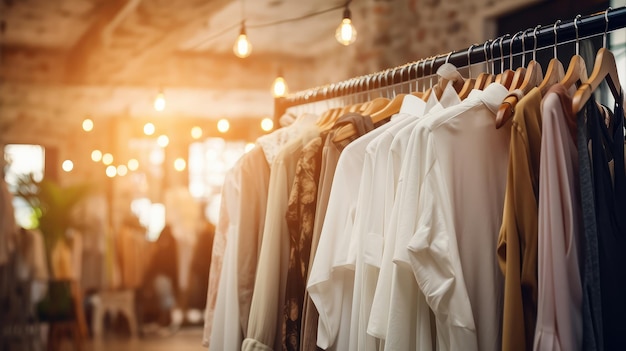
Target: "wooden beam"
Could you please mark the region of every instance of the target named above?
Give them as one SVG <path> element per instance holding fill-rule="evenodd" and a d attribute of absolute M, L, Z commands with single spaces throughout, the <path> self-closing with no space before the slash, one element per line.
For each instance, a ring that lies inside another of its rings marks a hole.
<path fill-rule="evenodd" d="M 66 82 L 70 83 L 79 80 L 81 76 L 85 75 L 93 60 L 97 59 L 97 55 L 93 55 L 102 45 L 102 34 L 104 30 L 112 25 L 128 5 L 134 1 L 130 0 L 111 0 L 105 2 L 99 7 L 95 9 L 97 16 L 93 23 L 81 37 L 68 53 Z M 114 28 L 118 24 L 113 24 Z"/>

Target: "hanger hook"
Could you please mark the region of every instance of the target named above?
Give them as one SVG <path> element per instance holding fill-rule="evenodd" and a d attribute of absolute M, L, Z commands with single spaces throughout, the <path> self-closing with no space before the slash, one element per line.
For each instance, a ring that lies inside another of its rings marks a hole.
<path fill-rule="evenodd" d="M 349 86 L 350 102 L 352 104 L 354 104 L 356 100 L 356 96 L 357 89 L 356 89 L 358 82 L 358 77 L 350 79 L 352 80 Z"/>
<path fill-rule="evenodd" d="M 395 78 L 396 72 L 398 68 L 397 66 L 393 68 L 391 78 L 391 85 L 393 96 L 394 98 L 397 94 L 396 91 L 396 87 Z"/>
<path fill-rule="evenodd" d="M 574 22 L 574 23 L 576 38 L 576 43 L 575 47 L 576 51 L 576 55 L 579 55 L 579 34 L 577 21 L 581 18 L 581 15 L 579 14 L 575 17 Z"/>
<path fill-rule="evenodd" d="M 512 71 L 513 67 L 513 49 L 512 51 L 513 43 L 514 41 L 517 36 L 523 32 L 521 31 L 516 32 L 511 39 L 510 43 L 509 58 L 509 63 L 510 63 L 509 67 Z"/>
<path fill-rule="evenodd" d="M 533 51 L 533 60 L 536 61 L 537 40 L 537 34 L 536 36 L 537 31 L 541 26 L 542 25 L 538 25 L 534 28 L 533 33 L 534 44 Z"/>
<path fill-rule="evenodd" d="M 446 57 L 445 63 L 447 64 L 449 61 L 450 56 L 456 51 L 452 51 L 448 53 Z"/>
<path fill-rule="evenodd" d="M 422 82 L 422 92 L 425 92 L 426 88 L 425 87 L 425 78 L 427 77 L 425 71 L 426 73 L 426 67 L 428 60 L 430 57 L 423 59 L 422 70 L 422 76 L 420 77 Z"/>
<path fill-rule="evenodd" d="M 500 73 L 503 73 L 504 71 L 504 60 L 503 45 L 503 41 L 507 36 L 511 36 L 508 33 L 506 34 L 500 38 L 500 42 L 499 46 L 500 52 L 500 66 L 501 70 Z"/>
<path fill-rule="evenodd" d="M 604 13 L 605 23 L 605 29 L 603 37 L 603 47 L 606 48 L 607 46 L 607 36 L 609 20 L 608 19 L 608 12 L 612 10 L 612 7 L 608 7 L 605 11 Z"/>
<path fill-rule="evenodd" d="M 415 62 L 415 91 L 419 91 L 420 90 L 419 83 L 419 74 L 420 62 L 422 62 L 422 60 L 418 60 L 420 61 Z"/>
<path fill-rule="evenodd" d="M 487 47 L 490 40 L 487 40 L 483 45 L 483 51 L 485 59 L 486 65 L 486 70 L 488 74 L 490 73 L 489 70 L 489 59 L 487 51 Z"/>
<path fill-rule="evenodd" d="M 472 78 L 471 73 L 471 53 L 474 46 L 477 46 L 477 44 L 471 44 L 467 51 L 468 73 L 468 78 L 470 79 Z"/>
<path fill-rule="evenodd" d="M 497 42 L 499 38 L 497 38 L 493 40 L 493 41 L 490 45 L 491 63 L 492 70 L 492 74 L 495 74 L 495 58 L 493 52 L 493 48 L 494 46 Z"/>
<path fill-rule="evenodd" d="M 436 55 L 432 57 L 432 59 L 430 69 L 430 85 L 431 89 L 433 85 L 433 76 L 434 64 L 436 60 L 439 57 Z"/>
<path fill-rule="evenodd" d="M 525 54 L 526 56 L 525 47 L 526 32 L 531 29 L 527 29 L 523 31 L 522 38 L 522 67 L 525 67 Z"/>
<path fill-rule="evenodd" d="M 558 44 L 557 35 L 557 27 L 561 22 L 560 18 L 559 20 L 558 19 L 554 24 L 553 29 L 555 41 L 554 44 L 554 57 L 556 60 L 557 56 L 557 48 Z"/>
<path fill-rule="evenodd" d="M 400 76 L 399 89 L 399 94 L 403 94 L 404 93 L 403 80 L 404 70 L 407 66 L 406 63 L 405 65 L 398 67 Z M 394 78 L 394 82 L 395 84 L 395 80 Z"/>

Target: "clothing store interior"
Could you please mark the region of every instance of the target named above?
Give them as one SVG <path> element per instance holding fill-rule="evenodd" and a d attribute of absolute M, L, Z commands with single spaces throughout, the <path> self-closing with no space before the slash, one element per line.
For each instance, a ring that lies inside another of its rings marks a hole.
<path fill-rule="evenodd" d="M 626 80 L 626 0 L 308 0 L 0 0 L 0 284 L 0 351 L 27 350 L 207 350 L 408 350 L 626 350 L 626 149 L 624 108 Z"/>

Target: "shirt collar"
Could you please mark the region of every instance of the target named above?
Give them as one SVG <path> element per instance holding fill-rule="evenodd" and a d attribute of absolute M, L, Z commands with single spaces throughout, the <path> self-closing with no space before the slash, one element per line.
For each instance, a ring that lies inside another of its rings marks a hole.
<path fill-rule="evenodd" d="M 440 104 L 445 108 L 460 104 L 461 101 L 458 95 L 458 94 L 451 83 L 447 83 L 445 87 L 440 100 Z"/>
<path fill-rule="evenodd" d="M 487 86 L 478 97 L 479 97 L 489 110 L 495 114 L 496 114 L 500 106 L 509 92 L 502 84 L 496 83 L 492 83 Z"/>

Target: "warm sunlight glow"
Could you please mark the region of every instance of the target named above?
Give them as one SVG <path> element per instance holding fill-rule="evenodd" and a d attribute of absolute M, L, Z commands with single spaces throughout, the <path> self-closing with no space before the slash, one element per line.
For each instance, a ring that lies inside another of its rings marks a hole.
<path fill-rule="evenodd" d="M 261 126 L 262 130 L 267 131 L 265 132 L 272 130 L 274 126 L 273 120 L 270 118 L 264 118 L 261 122 Z"/>
<path fill-rule="evenodd" d="M 154 134 L 155 130 L 155 128 L 154 124 L 150 123 L 146 123 L 144 126 L 143 130 L 145 135 L 149 136 Z"/>
<path fill-rule="evenodd" d="M 177 158 L 174 162 L 174 167 L 176 171 L 182 172 L 186 167 L 186 161 L 182 158 Z"/>
<path fill-rule="evenodd" d="M 131 171 L 136 171 L 138 169 L 139 165 L 139 164 L 138 160 L 134 159 L 130 159 L 128 162 L 128 169 Z"/>
<path fill-rule="evenodd" d="M 109 165 L 113 163 L 113 158 L 112 154 L 108 153 L 105 153 L 102 157 L 102 161 L 105 165 Z"/>
<path fill-rule="evenodd" d="M 82 127 L 84 131 L 89 132 L 93 130 L 94 124 L 92 120 L 88 118 L 86 118 L 82 123 Z"/>
<path fill-rule="evenodd" d="M 74 165 L 72 161 L 70 160 L 65 160 L 62 164 L 62 168 L 65 172 L 69 172 L 73 170 Z"/>
<path fill-rule="evenodd" d="M 191 135 L 193 139 L 198 139 L 202 137 L 203 132 L 202 128 L 198 126 L 194 126 L 191 130 Z"/>
<path fill-rule="evenodd" d="M 219 132 L 224 133 L 225 133 L 229 130 L 230 126 L 230 125 L 227 119 L 220 119 L 217 124 L 217 128 Z"/>
<path fill-rule="evenodd" d="M 159 112 L 163 111 L 164 110 L 166 105 L 166 101 L 163 93 L 161 92 L 159 92 L 154 101 L 154 109 Z"/>
<path fill-rule="evenodd" d="M 103 156 L 101 151 L 99 150 L 93 150 L 91 154 L 91 158 L 94 162 L 98 162 L 102 160 L 102 156 Z"/>

